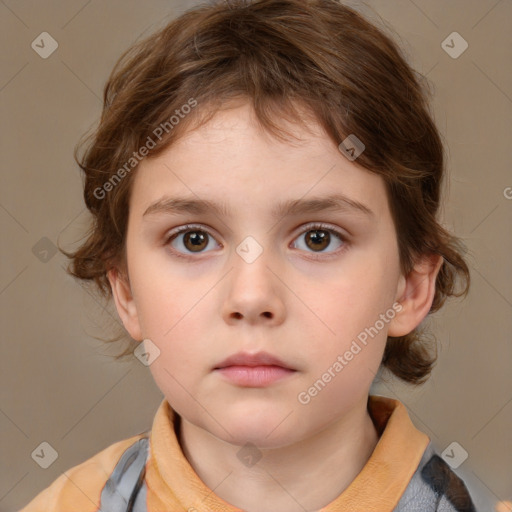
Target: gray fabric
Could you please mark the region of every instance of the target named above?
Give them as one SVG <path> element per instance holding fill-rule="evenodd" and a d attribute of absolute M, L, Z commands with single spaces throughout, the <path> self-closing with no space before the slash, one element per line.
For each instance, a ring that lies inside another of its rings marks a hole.
<path fill-rule="evenodd" d="M 393 512 L 477 512 L 466 487 L 463 482 L 437 454 L 431 441 L 427 447 L 414 474 Z"/>
<path fill-rule="evenodd" d="M 99 512 L 147 512 L 146 501 L 147 490 L 145 482 L 145 466 L 147 458 L 149 446 L 149 438 L 143 437 L 128 448 L 123 454 L 106 483 L 101 494 Z"/>

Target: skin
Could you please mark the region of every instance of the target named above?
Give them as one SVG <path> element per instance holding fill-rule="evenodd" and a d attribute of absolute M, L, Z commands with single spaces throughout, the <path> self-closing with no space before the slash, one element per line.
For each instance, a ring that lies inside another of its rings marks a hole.
<path fill-rule="evenodd" d="M 260 128 L 248 103 L 218 113 L 207 125 L 187 133 L 158 157 L 142 161 L 134 177 L 127 234 L 127 277 L 115 267 L 108 273 L 116 306 L 126 329 L 135 340 L 150 339 L 162 352 L 150 366 L 153 377 L 173 409 L 182 417 L 179 440 L 186 458 L 204 483 L 224 500 L 249 512 L 319 510 L 341 494 L 362 469 L 379 438 L 367 409 L 368 392 L 381 362 L 387 336 L 401 336 L 413 330 L 427 314 L 433 301 L 435 280 L 443 258 L 425 255 L 407 277 L 400 273 L 397 239 L 382 178 L 347 159 L 316 123 L 307 124 L 309 131 L 296 124 L 283 125 L 301 140 L 292 144 L 277 140 Z M 239 351 L 257 352 L 268 351 L 297 370 L 289 377 L 262 388 L 241 387 L 229 382 L 211 368 L 227 357 Z M 327 371 L 363 329 L 373 325 L 397 300 L 403 309 L 306 405 L 296 399 Z M 316 212 L 272 218 L 270 212 L 281 201 L 325 196 L 337 192 L 364 204 L 375 213 L 370 217 L 353 210 Z M 149 205 L 169 194 L 226 203 L 229 214 L 201 213 L 161 213 L 143 216 Z M 320 231 L 331 238 L 319 248 L 311 243 L 311 223 L 323 222 L 346 237 L 344 243 L 331 231 Z M 254 238 L 264 251 L 250 264 L 235 251 L 248 235 Z M 197 224 L 188 233 L 206 237 L 199 253 L 182 233 L 165 245 L 170 232 L 189 223 Z M 262 458 L 250 468 L 242 463 L 236 453 L 249 441 Z"/>

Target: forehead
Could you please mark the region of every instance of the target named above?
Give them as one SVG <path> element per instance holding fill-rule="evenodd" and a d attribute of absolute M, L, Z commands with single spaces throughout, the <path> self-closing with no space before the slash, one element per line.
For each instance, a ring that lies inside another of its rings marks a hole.
<path fill-rule="evenodd" d="M 257 116 L 252 105 L 246 100 L 233 100 L 223 103 L 221 109 L 206 123 L 202 123 L 201 110 L 196 110 L 197 116 L 168 150 L 176 155 L 192 147 L 203 146 L 210 152 L 215 152 L 216 148 L 224 153 L 232 151 L 243 151 L 244 147 L 258 145 L 265 148 L 266 154 L 273 154 L 278 153 L 291 156 L 296 153 L 306 153 L 321 147 L 327 148 L 333 143 L 314 117 L 308 107 L 294 104 L 303 122 L 287 120 L 282 113 L 276 111 L 272 115 L 272 122 L 281 129 L 285 140 L 281 140 L 263 126 Z M 204 105 L 203 113 L 207 112 L 208 106 Z M 197 121 L 201 122 L 199 126 Z"/>
<path fill-rule="evenodd" d="M 247 103 L 221 110 L 208 122 L 196 128 L 192 127 L 155 158 L 143 160 L 135 173 L 132 196 L 136 208 L 144 211 L 160 197 L 174 192 L 199 199 L 211 199 L 218 202 L 232 201 L 241 206 L 263 199 L 274 207 L 278 199 L 295 200 L 302 197 L 341 193 L 359 203 L 372 203 L 376 213 L 386 206 L 385 188 L 382 178 L 346 158 L 319 124 L 303 109 L 307 125 L 279 119 L 279 125 L 291 136 L 290 140 L 280 140 L 261 126 L 252 107 Z"/>

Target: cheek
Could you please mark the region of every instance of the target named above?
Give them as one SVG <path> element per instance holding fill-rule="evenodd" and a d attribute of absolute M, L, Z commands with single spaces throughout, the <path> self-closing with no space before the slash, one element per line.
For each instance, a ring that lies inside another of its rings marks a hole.
<path fill-rule="evenodd" d="M 338 356 L 344 356 L 347 352 L 347 363 L 342 372 L 336 372 L 336 381 L 345 387 L 356 385 L 362 378 L 362 382 L 371 381 L 378 369 L 386 341 L 389 322 L 381 322 L 380 315 L 389 311 L 393 303 L 393 272 L 386 263 L 385 258 L 374 258 L 370 261 L 355 257 L 351 262 L 322 286 L 313 290 L 309 289 L 306 302 L 318 317 L 309 314 L 309 342 L 305 345 L 310 348 L 309 360 L 314 361 L 315 372 L 317 379 L 336 362 Z M 323 398 L 328 399 L 329 392 Z M 364 368 L 364 376 L 360 373 Z"/>
<path fill-rule="evenodd" d="M 202 376 L 206 374 L 210 366 L 208 355 L 205 350 L 205 333 L 193 312 L 188 308 L 177 309 L 170 313 L 175 303 L 169 302 L 165 304 L 170 308 L 156 308 L 152 310 L 147 310 L 145 320 L 147 327 L 148 336 L 160 351 L 159 357 L 149 366 L 156 384 L 169 400 L 179 410 L 190 405 L 190 395 L 195 396 L 199 391 L 199 386 Z M 200 305 L 196 305 L 195 310 L 200 315 Z"/>
<path fill-rule="evenodd" d="M 309 295 L 309 299 L 313 301 L 315 311 L 329 329 L 343 338 L 354 336 L 361 330 L 373 324 L 378 319 L 379 315 L 391 307 L 393 300 L 393 280 L 389 277 L 393 274 L 376 260 L 373 264 L 355 265 L 346 269 L 338 276 L 333 277 L 323 289 L 316 292 L 315 296 Z"/>
<path fill-rule="evenodd" d="M 145 253 L 141 251 L 140 253 L 134 252 L 130 269 L 133 294 L 140 323 L 144 326 L 144 335 L 148 338 L 152 338 L 164 340 L 174 332 L 176 328 L 198 301 L 198 285 L 192 286 L 190 280 L 184 279 L 172 271 L 172 266 L 161 260 L 159 251 L 157 260 L 151 252 Z"/>
<path fill-rule="evenodd" d="M 185 385 L 190 379 L 191 374 L 187 369 L 197 367 L 199 363 L 206 364 L 208 360 L 198 361 L 198 354 L 204 353 L 205 333 L 205 325 L 199 320 L 207 314 L 204 309 L 207 303 L 199 300 L 206 292 L 199 289 L 198 285 L 190 286 L 190 282 L 185 283 L 175 279 L 170 284 L 162 279 L 157 279 L 150 274 L 144 273 L 141 280 L 135 286 L 138 316 L 144 338 L 150 339 L 156 346 L 160 352 L 158 358 L 151 364 L 150 368 L 155 379 L 162 389 L 178 385 L 174 378 Z"/>

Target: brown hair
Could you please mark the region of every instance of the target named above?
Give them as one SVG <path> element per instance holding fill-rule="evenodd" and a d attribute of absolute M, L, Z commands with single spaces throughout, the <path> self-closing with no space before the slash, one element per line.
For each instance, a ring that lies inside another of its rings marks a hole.
<path fill-rule="evenodd" d="M 296 107 L 303 106 L 323 128 L 336 145 L 353 133 L 365 144 L 365 150 L 357 159 L 358 164 L 383 177 L 397 234 L 401 269 L 406 276 L 419 255 L 430 253 L 442 255 L 444 261 L 437 277 L 435 295 L 430 312 L 438 311 L 448 296 L 467 295 L 471 276 L 462 254 L 460 241 L 441 226 L 437 220 L 444 169 L 443 144 L 429 111 L 424 77 L 412 70 L 391 38 L 355 11 L 334 0 L 229 0 L 210 2 L 188 11 L 149 37 L 137 43 L 120 57 L 105 87 L 103 112 L 98 128 L 75 148 L 75 158 L 85 174 L 84 201 L 93 217 L 87 240 L 73 253 L 62 252 L 71 259 L 67 272 L 80 279 L 92 281 L 103 296 L 109 299 L 112 293 L 106 273 L 112 267 L 125 269 L 125 241 L 132 179 L 143 148 L 152 147 L 146 157 L 156 156 L 189 128 L 193 129 L 207 122 L 232 99 L 251 100 L 257 117 L 263 127 L 281 140 L 287 134 L 274 120 L 285 119 L 305 124 L 305 119 Z M 405 336 L 388 339 L 381 365 L 405 381 L 417 385 L 428 378 L 438 355 L 427 347 L 421 328 Z M 132 344 L 116 358 L 131 354 L 136 345 Z M 455 291 L 457 276 L 462 280 L 462 291 Z M 87 148 L 82 158 L 77 155 L 84 144 Z M 122 335 L 107 341 L 117 341 Z"/>

